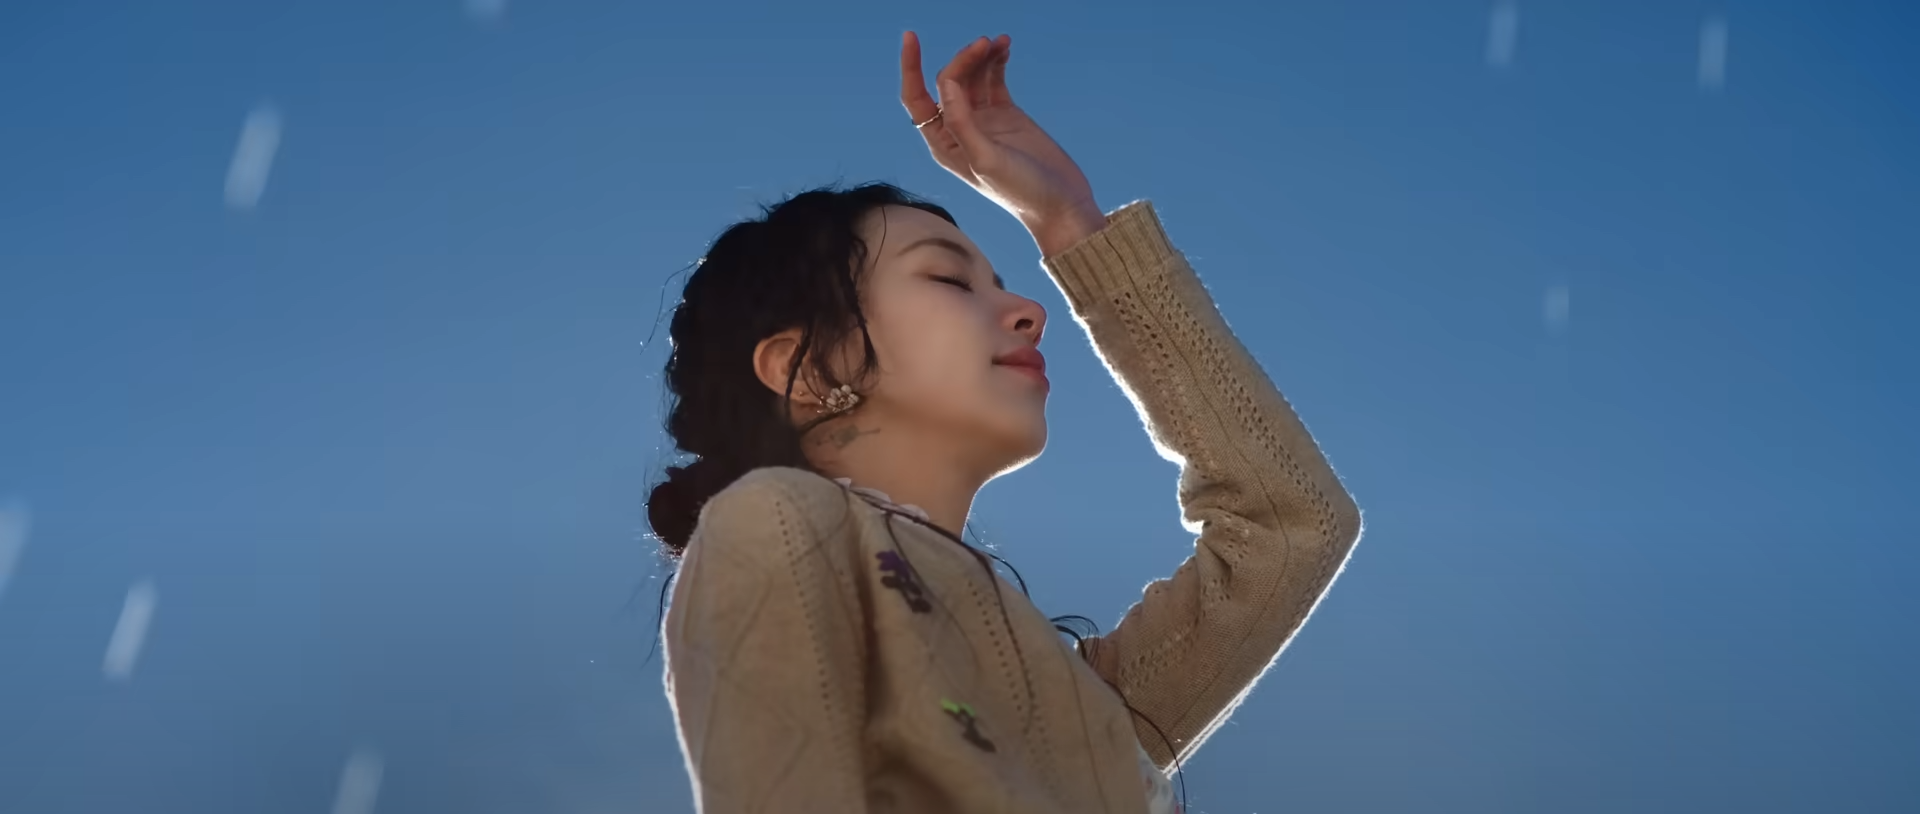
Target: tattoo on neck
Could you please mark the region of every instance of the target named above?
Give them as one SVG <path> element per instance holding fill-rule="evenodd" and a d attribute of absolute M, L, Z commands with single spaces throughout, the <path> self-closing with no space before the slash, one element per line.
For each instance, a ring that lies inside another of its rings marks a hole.
<path fill-rule="evenodd" d="M 878 433 L 879 429 L 868 429 L 864 430 L 850 423 L 843 426 L 831 429 L 825 436 L 823 442 L 833 445 L 835 449 L 845 449 L 861 437 Z"/>

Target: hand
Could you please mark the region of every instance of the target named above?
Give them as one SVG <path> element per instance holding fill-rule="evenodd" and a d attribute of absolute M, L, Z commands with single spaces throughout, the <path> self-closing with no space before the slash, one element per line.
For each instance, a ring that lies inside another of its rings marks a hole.
<path fill-rule="evenodd" d="M 935 161 L 1018 219 L 1032 234 L 1044 255 L 1053 255 L 1105 227 L 1106 221 L 1085 176 L 1073 160 L 1012 100 L 1005 81 L 1005 68 L 1010 55 L 1011 37 L 978 38 L 963 48 L 937 76 L 941 102 L 936 103 L 926 88 L 917 36 L 909 31 L 903 37 L 901 58 L 902 102 L 927 143 Z"/>

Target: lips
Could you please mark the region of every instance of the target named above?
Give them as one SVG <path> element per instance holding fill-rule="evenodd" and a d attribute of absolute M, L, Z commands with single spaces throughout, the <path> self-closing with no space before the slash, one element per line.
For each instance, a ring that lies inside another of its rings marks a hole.
<path fill-rule="evenodd" d="M 1029 346 L 1003 355 L 995 359 L 995 365 L 1011 368 L 1032 379 L 1043 392 L 1050 390 L 1050 383 L 1045 373 L 1046 364 L 1044 357 L 1035 347 Z"/>
<path fill-rule="evenodd" d="M 1044 375 L 1046 368 L 1045 357 L 1033 346 L 1028 346 L 1003 355 L 995 360 L 995 364 L 1012 367 L 1029 368 Z"/>

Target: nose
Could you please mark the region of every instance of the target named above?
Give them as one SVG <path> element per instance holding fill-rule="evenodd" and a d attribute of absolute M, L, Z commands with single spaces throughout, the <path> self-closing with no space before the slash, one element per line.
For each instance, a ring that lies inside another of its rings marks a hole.
<path fill-rule="evenodd" d="M 1012 304 L 1007 313 L 1005 321 L 1013 331 L 1020 334 L 1037 346 L 1043 336 L 1047 319 L 1046 309 L 1039 302 L 1017 295 L 1011 295 Z"/>

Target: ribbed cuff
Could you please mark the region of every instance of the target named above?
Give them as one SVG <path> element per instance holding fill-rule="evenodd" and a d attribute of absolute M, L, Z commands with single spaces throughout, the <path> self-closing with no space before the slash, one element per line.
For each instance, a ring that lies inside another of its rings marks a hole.
<path fill-rule="evenodd" d="M 1107 214 L 1107 227 L 1050 258 L 1043 258 L 1042 265 L 1061 288 L 1071 307 L 1081 313 L 1113 291 L 1135 288 L 1135 275 L 1161 273 L 1175 251 L 1150 201 L 1143 199 L 1127 204 Z"/>

